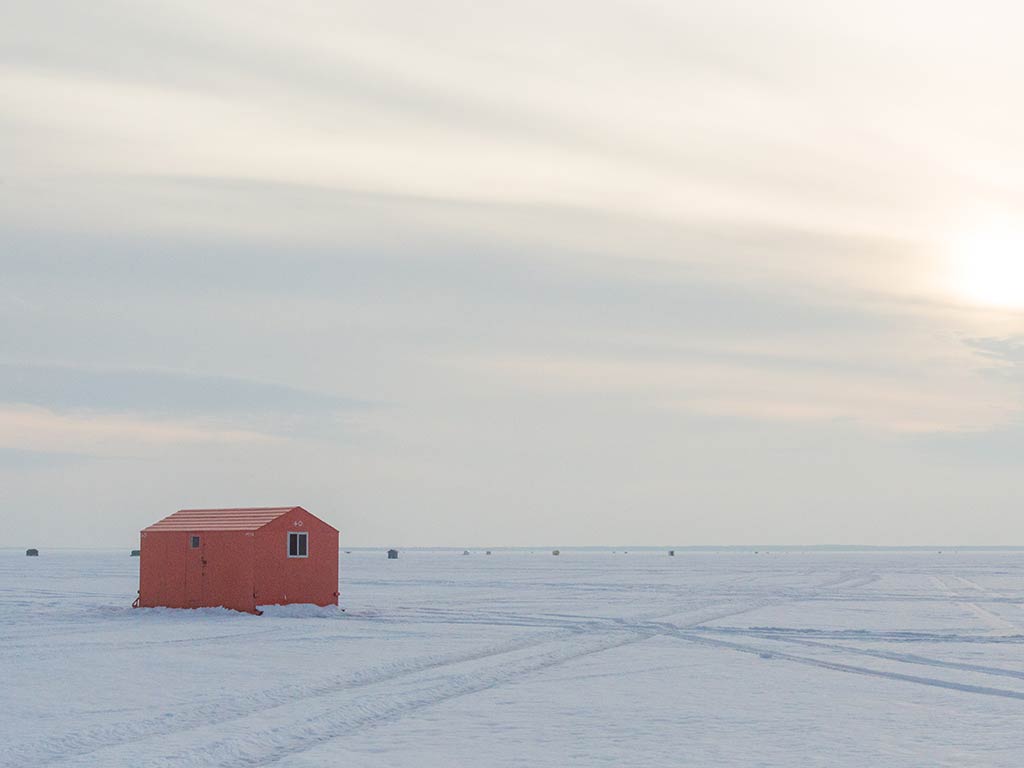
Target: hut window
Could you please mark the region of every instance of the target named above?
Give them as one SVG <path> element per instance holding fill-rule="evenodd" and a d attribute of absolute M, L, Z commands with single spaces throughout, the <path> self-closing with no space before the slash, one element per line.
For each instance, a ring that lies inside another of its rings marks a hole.
<path fill-rule="evenodd" d="M 199 548 L 200 544 L 200 537 L 196 535 L 192 535 L 190 539 L 190 544 L 191 548 Z"/>
<path fill-rule="evenodd" d="M 308 556 L 308 533 L 304 532 L 289 532 L 288 537 L 288 556 L 304 558 Z"/>

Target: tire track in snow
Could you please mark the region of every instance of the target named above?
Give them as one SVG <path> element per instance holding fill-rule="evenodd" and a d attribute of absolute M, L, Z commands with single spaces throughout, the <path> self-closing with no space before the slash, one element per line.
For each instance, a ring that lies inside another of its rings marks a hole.
<path fill-rule="evenodd" d="M 970 588 L 976 590 L 991 602 L 1012 605 L 1019 609 L 1024 609 L 1024 606 L 1018 601 L 1003 594 L 984 587 L 976 582 L 959 575 L 954 575 L 956 579 Z M 1010 621 L 1014 626 L 1018 626 L 1014 622 Z"/>
<path fill-rule="evenodd" d="M 851 583 L 863 580 L 867 583 L 877 578 L 877 575 L 867 574 L 862 570 L 840 572 L 839 576 L 833 579 L 812 586 L 811 589 L 826 589 L 845 588 L 851 585 Z"/>
<path fill-rule="evenodd" d="M 356 690 L 393 681 L 404 677 L 463 663 L 480 661 L 528 649 L 566 637 L 568 629 L 497 644 L 471 652 L 422 658 L 407 662 L 399 662 L 362 673 L 333 676 L 323 683 L 307 686 L 290 686 L 267 689 L 240 697 L 236 695 L 218 697 L 184 711 L 165 712 L 143 719 L 84 729 L 33 745 L 14 749 L 0 755 L 0 766 L 57 765 L 117 745 L 129 744 L 210 725 L 223 724 L 261 712 L 298 702 L 312 701 L 348 690 Z"/>
<path fill-rule="evenodd" d="M 790 638 L 824 639 L 895 643 L 949 643 L 972 644 L 1024 644 L 1024 634 L 1007 635 L 940 633 L 921 631 L 899 630 L 878 631 L 872 630 L 796 628 L 767 626 L 740 627 L 724 626 L 722 627 L 700 627 L 700 631 L 744 634 L 775 639 Z M 678 625 L 673 625 L 678 629 L 688 628 Z"/>
<path fill-rule="evenodd" d="M 50 763 L 65 766 L 91 766 L 111 764 L 129 764 L 140 768 L 187 765 L 215 765 L 221 768 L 248 768 L 271 765 L 295 754 L 303 753 L 334 739 L 397 720 L 454 699 L 502 686 L 535 673 L 598 653 L 640 642 L 657 633 L 651 630 L 628 632 L 617 631 L 600 635 L 575 635 L 552 643 L 552 647 L 499 660 L 496 653 L 483 657 L 483 664 L 467 661 L 450 663 L 396 680 L 381 691 L 339 691 L 333 696 L 317 697 L 318 708 L 311 711 L 309 697 L 279 707 L 231 719 L 230 729 L 212 726 L 172 732 L 162 743 L 147 739 L 144 747 L 129 743 Z M 458 665 L 466 669 L 451 669 Z"/>
<path fill-rule="evenodd" d="M 782 651 L 768 650 L 763 647 L 745 645 L 738 643 L 709 637 L 665 627 L 662 634 L 700 645 L 725 649 L 761 657 L 766 653 L 770 654 L 771 659 L 778 659 L 828 670 L 911 683 L 961 692 L 1024 701 L 1024 692 L 965 683 L 960 683 L 934 678 L 876 669 L 811 657 L 802 656 Z"/>
<path fill-rule="evenodd" d="M 21 751 L 32 753 L 38 764 L 64 764 L 62 757 L 72 760 L 112 746 L 128 744 L 213 724 L 226 724 L 241 718 L 299 701 L 311 701 L 338 693 L 392 682 L 403 677 L 455 665 L 484 660 L 540 646 L 554 641 L 571 639 L 586 633 L 618 633 L 639 631 L 635 621 L 575 614 L 549 614 L 547 622 L 531 624 L 527 621 L 538 616 L 509 613 L 498 614 L 508 622 L 476 621 L 456 621 L 457 616 L 465 616 L 465 612 L 433 611 L 443 615 L 444 623 L 479 624 L 498 623 L 515 626 L 537 626 L 551 631 L 525 639 L 506 642 L 473 652 L 397 663 L 382 670 L 334 677 L 326 685 L 281 687 L 243 696 L 241 702 L 237 695 L 210 700 L 188 710 L 163 713 L 145 719 L 77 731 L 52 740 L 7 753 L 15 758 L 13 765 L 19 765 Z M 294 641 L 327 642 L 347 635 L 295 637 Z M 664 612 L 651 612 L 643 620 L 652 620 L 672 615 Z M 0 756 L 0 766 L 8 766 L 7 762 Z M 189 642 L 184 639 L 163 642 Z M 524 621 L 513 621 L 519 615 Z M 211 638 L 196 638 L 200 642 Z M 37 762 L 48 759 L 55 762 Z"/>
<path fill-rule="evenodd" d="M 767 639 L 772 641 L 799 645 L 905 663 L 1011 678 L 1024 680 L 1024 672 L 997 667 L 993 667 L 963 662 L 950 661 L 912 654 L 872 649 L 866 649 L 792 636 L 781 636 L 777 634 L 737 629 L 709 629 L 708 631 L 729 635 L 737 635 Z"/>
<path fill-rule="evenodd" d="M 738 606 L 690 621 L 684 624 L 675 624 L 680 628 L 696 628 L 708 623 L 749 613 L 764 608 L 775 607 L 807 598 L 802 591 L 798 590 L 775 598 L 764 599 Z M 806 587 L 811 592 L 822 589 L 828 589 L 847 588 L 852 585 L 861 586 L 878 578 L 878 574 L 867 574 L 863 571 L 846 571 L 831 579 Z M 714 606 L 709 606 L 700 610 L 711 610 Z"/>
<path fill-rule="evenodd" d="M 958 606 L 973 613 L 989 626 L 993 632 L 1005 634 L 1009 632 L 1018 633 L 1021 627 L 986 609 L 975 602 L 965 600 L 964 596 L 953 590 L 944 578 L 934 575 L 930 577 L 938 588 L 955 601 Z"/>
<path fill-rule="evenodd" d="M 515 626 L 532 626 L 551 630 L 540 635 L 490 646 L 475 652 L 396 663 L 384 669 L 333 677 L 321 685 L 279 687 L 246 695 L 214 698 L 184 711 L 164 712 L 143 719 L 81 729 L 44 742 L 13 749 L 0 756 L 0 766 L 20 766 L 32 762 L 39 765 L 62 764 L 61 758 L 73 759 L 113 746 L 141 741 L 212 724 L 224 723 L 297 701 L 313 700 L 343 691 L 386 683 L 401 677 L 465 662 L 477 661 L 535 647 L 558 639 L 586 633 L 638 631 L 637 619 L 623 619 L 575 614 L 530 614 L 498 613 L 507 622 L 475 621 L 459 621 L 458 617 L 466 618 L 466 611 L 430 610 L 435 619 L 444 623 L 483 624 L 499 623 Z M 296 642 L 327 642 L 347 635 L 295 637 Z M 671 616 L 676 612 L 649 612 L 641 620 L 650 621 Z M 727 616 L 763 607 L 763 601 L 721 614 Z M 246 636 L 254 632 L 193 639 L 199 643 L 214 639 Z M 188 638 L 153 642 L 162 643 L 189 643 Z M 544 622 L 528 623 L 543 616 L 550 617 Z M 712 619 L 702 618 L 696 624 Z M 413 623 L 419 618 L 409 617 Z M 278 629 L 263 631 L 276 633 Z M 523 621 L 514 621 L 518 615 Z"/>
<path fill-rule="evenodd" d="M 279 627 L 265 629 L 216 635 L 207 635 L 196 637 L 173 638 L 156 640 L 131 640 L 119 641 L 114 648 L 119 652 L 126 650 L 144 650 L 155 647 L 179 645 L 200 646 L 211 643 L 219 644 L 227 640 L 251 639 L 257 637 L 264 641 L 267 636 L 281 635 L 284 630 Z M 20 651 L 31 649 L 36 659 L 48 656 L 65 656 L 72 652 L 94 648 L 112 648 L 110 641 L 98 640 L 83 640 L 78 637 L 71 648 L 55 646 L 51 647 L 39 642 L 23 642 L 9 643 L 0 638 L 0 655 L 10 651 Z M 74 632 L 47 634 L 47 638 L 74 635 Z"/>

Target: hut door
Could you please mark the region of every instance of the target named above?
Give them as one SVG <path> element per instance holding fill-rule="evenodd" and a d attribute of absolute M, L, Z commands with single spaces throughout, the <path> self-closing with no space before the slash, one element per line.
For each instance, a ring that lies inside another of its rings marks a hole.
<path fill-rule="evenodd" d="M 199 606 L 203 605 L 205 573 L 205 537 L 201 534 L 189 534 L 187 543 L 185 585 L 186 591 L 186 605 L 191 606 Z"/>

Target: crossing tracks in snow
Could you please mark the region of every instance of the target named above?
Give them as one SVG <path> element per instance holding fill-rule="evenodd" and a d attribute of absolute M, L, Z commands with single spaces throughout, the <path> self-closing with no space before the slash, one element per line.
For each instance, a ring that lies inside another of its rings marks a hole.
<path fill-rule="evenodd" d="M 614 560 L 606 553 L 574 553 L 556 560 L 508 554 L 470 560 L 410 552 L 399 570 L 386 570 L 371 557 L 346 561 L 348 611 L 305 618 L 243 616 L 221 611 L 132 611 L 111 603 L 108 590 L 118 583 L 130 597 L 134 563 L 113 563 L 98 555 L 62 561 L 57 586 L 37 579 L 20 593 L 14 565 L 0 560 L 0 614 L 12 618 L 0 632 L 0 658 L 13 670 L 0 702 L 14 716 L 0 723 L 0 766 L 250 766 L 323 764 L 338 744 L 369 743 L 372 754 L 388 754 L 390 741 L 373 733 L 402 734 L 436 710 L 445 712 L 453 734 L 464 733 L 466 712 L 488 712 L 496 699 L 509 703 L 529 723 L 539 701 L 572 700 L 574 687 L 592 685 L 619 691 L 646 674 L 658 683 L 623 697 L 620 714 L 629 729 L 640 732 L 645 710 L 656 711 L 674 675 L 697 697 L 731 679 L 771 678 L 791 687 L 785 695 L 812 703 L 825 690 L 834 701 L 872 684 L 911 701 L 924 692 L 1024 708 L 1024 634 L 1018 622 L 1019 596 L 1013 589 L 1016 559 L 984 557 L 953 563 L 915 556 L 788 554 L 756 559 L 733 554 L 662 558 L 634 554 Z M 730 713 L 698 710 L 690 719 L 723 718 Z M 741 708 L 748 692 L 738 689 L 727 707 Z M 51 595 L 65 589 L 64 610 L 54 610 Z M 102 573 L 102 585 L 93 585 L 90 568 Z M 962 749 L 972 734 L 953 734 Z M 809 703 L 802 719 L 821 716 Z M 601 741 L 597 730 L 581 737 Z"/>

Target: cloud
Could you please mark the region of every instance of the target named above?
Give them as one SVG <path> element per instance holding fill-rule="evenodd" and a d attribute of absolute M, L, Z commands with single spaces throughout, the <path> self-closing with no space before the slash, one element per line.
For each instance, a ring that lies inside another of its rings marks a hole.
<path fill-rule="evenodd" d="M 969 338 L 965 343 L 985 357 L 993 361 L 1006 364 L 997 368 L 1001 370 L 1008 370 L 1017 371 L 1024 363 L 1024 336 Z"/>
<path fill-rule="evenodd" d="M 158 370 L 22 364 L 0 364 L 0 422 L 13 431 L 6 437 L 11 447 L 62 452 L 73 450 L 89 453 L 132 455 L 140 447 L 162 445 L 253 443 L 284 438 L 337 440 L 340 435 L 352 434 L 357 415 L 377 406 L 352 399 L 309 390 L 232 377 L 200 375 Z"/>
<path fill-rule="evenodd" d="M 470 19 L 458 3 L 438 3 L 429 19 L 395 2 L 370 9 L 312 3 L 288 17 L 246 4 L 159 3 L 145 10 L 102 1 L 84 12 L 73 3 L 60 3 L 64 28 L 53 28 L 53 8 L 9 7 L 1 77 L 10 143 L 26 149 L 12 154 L 6 170 L 21 199 L 41 177 L 94 175 L 87 191 L 101 194 L 111 177 L 172 175 L 315 185 L 487 201 L 571 205 L 666 218 L 748 219 L 855 232 L 919 233 L 940 219 L 964 188 L 977 188 L 977 157 L 999 158 L 963 115 L 997 126 L 988 97 L 1013 87 L 1010 69 L 965 56 L 951 60 L 942 45 L 961 46 L 960 24 L 922 4 L 933 22 L 924 38 L 911 17 L 884 21 L 868 8 L 847 15 L 842 29 L 804 3 L 780 3 L 772 18 L 792 21 L 784 36 L 764 36 L 760 17 L 702 2 L 679 9 L 650 4 L 638 9 L 614 2 L 482 9 Z M 925 89 L 937 72 L 955 75 L 956 94 L 970 109 L 949 110 L 944 89 Z M 891 29 L 912 29 L 916 35 L 889 37 Z M 907 39 L 921 42 L 908 56 Z"/>
<path fill-rule="evenodd" d="M 265 413 L 318 414 L 368 407 L 367 403 L 335 395 L 234 377 L 201 375 L 170 371 L 123 368 L 86 368 L 73 366 L 0 363 L 0 402 L 32 405 L 59 410 L 80 409 L 139 412 L 168 415 L 228 415 Z"/>
<path fill-rule="evenodd" d="M 963 398 L 964 387 L 982 389 L 984 383 L 968 376 L 953 376 L 939 368 L 934 371 L 947 379 L 946 386 L 927 386 L 928 372 L 917 365 L 883 375 L 866 370 L 830 369 L 825 361 L 773 359 L 762 352 L 745 359 L 743 354 L 709 356 L 682 352 L 673 359 L 557 358 L 528 357 L 473 360 L 468 365 L 492 376 L 500 376 L 536 391 L 554 393 L 567 397 L 600 395 L 619 401 L 646 403 L 650 408 L 757 421 L 786 423 L 849 422 L 873 429 L 899 433 L 953 432 L 1001 427 L 1019 414 L 1019 399 L 1005 396 L 1000 400 Z"/>
<path fill-rule="evenodd" d="M 0 470 L 5 470 L 11 472 L 46 471 L 63 468 L 93 461 L 98 457 L 85 454 L 48 450 L 32 450 L 20 448 L 0 447 Z"/>
<path fill-rule="evenodd" d="M 61 414 L 43 408 L 8 406 L 0 406 L 0 447 L 13 450 L 46 451 L 92 455 L 121 455 L 160 446 L 212 443 L 255 443 L 274 439 L 256 432 L 185 421 L 147 419 L 122 415 L 100 414 Z"/>

